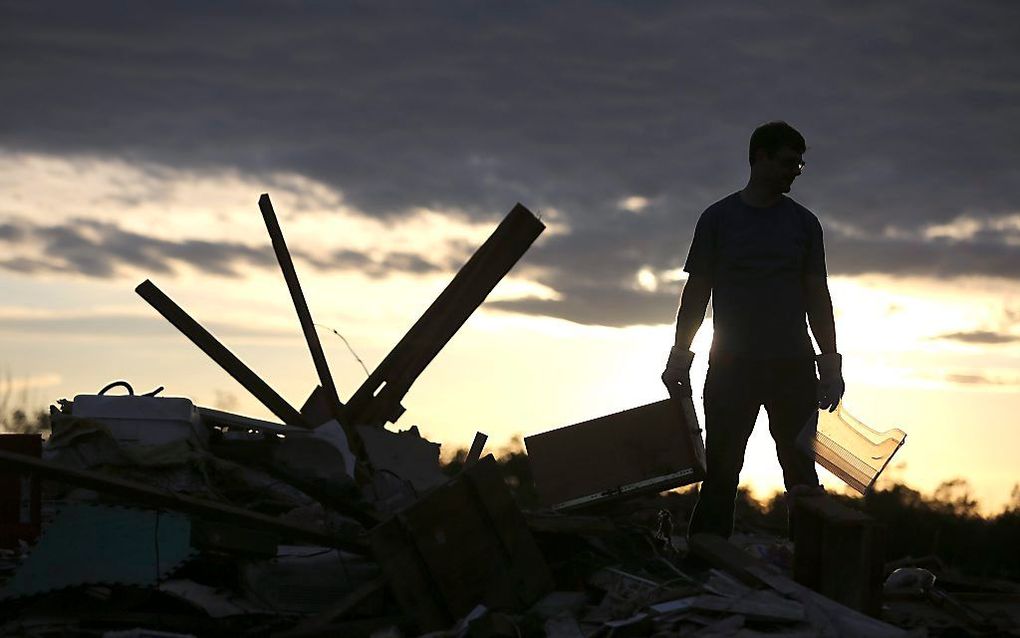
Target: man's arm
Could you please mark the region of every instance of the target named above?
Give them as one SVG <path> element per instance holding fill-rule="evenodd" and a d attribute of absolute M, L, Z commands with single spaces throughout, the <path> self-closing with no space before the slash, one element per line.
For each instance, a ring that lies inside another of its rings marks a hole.
<path fill-rule="evenodd" d="M 807 313 L 809 325 L 822 354 L 836 353 L 836 339 L 834 317 L 831 299 L 825 275 L 805 274 L 805 286 L 807 306 Z"/>
<path fill-rule="evenodd" d="M 818 396 L 819 408 L 831 412 L 836 410 L 845 390 L 845 386 L 842 375 L 842 356 L 837 353 L 833 309 L 825 275 L 815 274 L 805 276 L 808 321 L 822 354 L 816 357 L 819 375 Z"/>
<path fill-rule="evenodd" d="M 677 392 L 691 396 L 690 369 L 694 356 L 689 349 L 695 335 L 704 319 L 712 288 L 711 281 L 708 277 L 691 274 L 683 289 L 677 317 L 675 342 L 670 352 L 665 369 L 661 377 L 671 395 Z"/>
<path fill-rule="evenodd" d="M 707 276 L 690 274 L 684 286 L 681 297 L 677 318 L 674 348 L 678 350 L 689 350 L 694 337 L 703 322 L 712 290 L 711 280 Z"/>

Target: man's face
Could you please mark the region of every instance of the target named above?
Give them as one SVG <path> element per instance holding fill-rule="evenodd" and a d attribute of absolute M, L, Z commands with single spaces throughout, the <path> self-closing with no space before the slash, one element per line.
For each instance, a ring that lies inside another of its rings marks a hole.
<path fill-rule="evenodd" d="M 805 164 L 801 153 L 788 147 L 783 147 L 775 155 L 771 156 L 763 152 L 759 160 L 764 163 L 762 167 L 763 176 L 773 185 L 776 192 L 786 193 L 790 191 L 793 181 L 800 175 Z"/>

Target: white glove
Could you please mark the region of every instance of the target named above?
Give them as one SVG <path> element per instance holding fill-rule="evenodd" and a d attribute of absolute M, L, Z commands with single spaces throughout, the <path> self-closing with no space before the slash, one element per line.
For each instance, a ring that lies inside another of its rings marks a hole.
<path fill-rule="evenodd" d="M 671 350 L 664 371 L 660 377 L 671 395 L 677 391 L 688 396 L 692 394 L 690 378 L 690 370 L 695 354 L 688 350 L 682 350 L 674 346 Z"/>
<path fill-rule="evenodd" d="M 819 375 L 818 394 L 818 401 L 819 409 L 825 409 L 831 412 L 835 411 L 845 391 L 845 386 L 841 371 L 842 357 L 840 353 L 829 353 L 815 356 Z"/>

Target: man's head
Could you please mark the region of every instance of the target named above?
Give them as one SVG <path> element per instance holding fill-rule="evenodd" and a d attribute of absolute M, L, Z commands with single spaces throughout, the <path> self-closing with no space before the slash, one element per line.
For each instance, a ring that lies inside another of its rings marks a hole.
<path fill-rule="evenodd" d="M 802 157 L 807 148 L 803 135 L 784 121 L 774 121 L 763 124 L 755 129 L 751 136 L 749 146 L 749 160 L 751 167 L 752 180 L 765 184 L 778 193 L 788 193 L 795 178 L 800 175 L 805 164 Z"/>

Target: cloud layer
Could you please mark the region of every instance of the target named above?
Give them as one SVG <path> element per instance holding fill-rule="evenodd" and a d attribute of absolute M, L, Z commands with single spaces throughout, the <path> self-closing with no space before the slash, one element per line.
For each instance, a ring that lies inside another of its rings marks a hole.
<path fill-rule="evenodd" d="M 22 244 L 35 244 L 29 251 L 42 256 L 16 256 L 0 258 L 0 269 L 25 274 L 63 273 L 99 278 L 111 278 L 127 267 L 149 274 L 173 274 L 183 265 L 207 274 L 232 278 L 242 276 L 244 267 L 277 268 L 277 260 L 270 246 L 254 246 L 235 241 L 190 239 L 159 239 L 124 229 L 115 223 L 84 219 L 72 219 L 65 223 L 46 225 L 19 219 L 0 223 L 0 245 L 9 244 L 12 251 Z M 375 278 L 395 273 L 423 274 L 444 270 L 450 264 L 433 262 L 419 255 L 401 251 L 384 252 L 380 255 L 342 248 L 322 257 L 290 248 L 291 256 L 324 271 L 357 271 Z"/>
<path fill-rule="evenodd" d="M 204 5 L 109 3 L 4 3 L 0 25 L 0 147 L 20 152 L 113 157 L 196 170 L 227 166 L 251 175 L 290 172 L 330 185 L 361 212 L 396 222 L 419 206 L 493 222 L 517 200 L 540 212 L 554 210 L 569 232 L 542 240 L 525 259 L 538 281 L 557 290 L 559 299 L 504 302 L 504 308 L 605 325 L 671 322 L 678 287 L 660 276 L 682 264 L 696 217 L 708 204 L 744 185 L 747 135 L 761 121 L 785 117 L 806 134 L 809 164 L 793 193 L 823 219 L 831 274 L 1016 277 L 1020 272 L 1020 233 L 1009 223 L 1020 207 L 1020 7 L 1014 3 L 817 3 L 779 13 L 756 2 L 717 5 L 529 3 L 484 6 L 465 2 L 426 7 L 416 3 L 327 4 L 219 3 L 214 13 Z M 0 225 L 0 241 L 25 241 L 24 233 L 59 249 L 64 268 L 105 277 L 121 262 L 161 273 L 179 260 L 228 277 L 238 264 L 266 265 L 273 255 L 241 244 L 211 244 L 198 239 L 168 243 L 103 227 L 85 238 L 66 228 L 23 227 Z M 341 251 L 315 264 L 323 268 L 363 268 L 374 274 L 447 268 L 424 255 L 396 252 L 382 259 Z M 29 273 L 55 267 L 44 258 L 9 258 L 2 267 Z M 654 291 L 636 284 L 643 268 L 662 279 Z"/>

